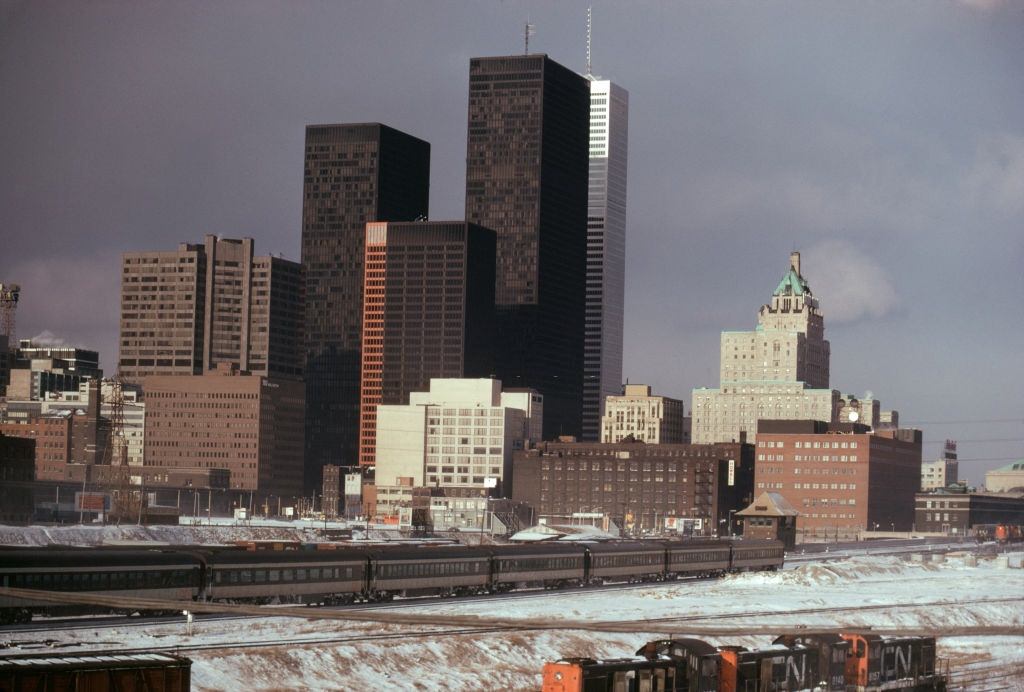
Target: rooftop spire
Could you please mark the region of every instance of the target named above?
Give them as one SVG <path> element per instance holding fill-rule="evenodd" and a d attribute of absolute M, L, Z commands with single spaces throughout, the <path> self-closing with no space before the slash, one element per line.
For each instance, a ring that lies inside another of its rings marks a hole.
<path fill-rule="evenodd" d="M 802 276 L 801 272 L 800 259 L 800 253 L 797 251 L 792 251 L 790 255 L 791 268 L 795 271 L 798 276 Z"/>

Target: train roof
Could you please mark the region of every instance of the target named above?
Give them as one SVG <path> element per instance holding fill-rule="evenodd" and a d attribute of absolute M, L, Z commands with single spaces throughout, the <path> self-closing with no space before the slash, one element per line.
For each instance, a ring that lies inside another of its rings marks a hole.
<path fill-rule="evenodd" d="M 698 656 L 703 656 L 716 655 L 720 649 L 703 640 L 694 638 L 677 638 L 665 640 L 656 640 L 648 643 L 637 651 L 637 655 L 644 655 L 649 647 L 653 647 L 654 651 L 659 655 L 667 655 L 671 656 L 672 649 L 679 648 Z"/>
<path fill-rule="evenodd" d="M 571 555 L 583 555 L 586 546 L 573 542 L 561 542 L 547 543 L 541 542 L 539 543 L 529 543 L 513 545 L 502 545 L 490 546 L 486 549 L 492 554 L 497 556 L 512 555 L 529 555 L 533 554 L 540 555 L 556 554 Z"/>
<path fill-rule="evenodd" d="M 37 671 L 74 670 L 102 670 L 132 668 L 174 668 L 191 666 L 191 659 L 167 653 L 141 653 L 91 652 L 79 654 L 24 654 L 0 657 L 0 674 Z"/>
<path fill-rule="evenodd" d="M 153 565 L 159 566 L 189 564 L 199 565 L 198 558 L 187 553 L 156 550 L 109 550 L 97 551 L 84 548 L 55 550 L 49 549 L 29 549 L 18 551 L 6 551 L 0 554 L 0 568 L 100 566 L 98 567 L 131 566 L 135 567 Z"/>
<path fill-rule="evenodd" d="M 417 547 L 405 545 L 407 546 L 384 546 L 366 550 L 375 560 L 439 559 L 478 558 L 486 558 L 491 555 L 487 548 L 463 546 L 431 546 Z"/>
<path fill-rule="evenodd" d="M 331 549 L 333 550 L 312 551 L 308 550 L 298 551 L 259 550 L 253 551 L 240 550 L 227 553 L 213 553 L 206 557 L 207 563 L 212 566 L 261 564 L 270 563 L 284 564 L 305 563 L 321 563 L 366 561 L 368 554 L 365 549 Z"/>
<path fill-rule="evenodd" d="M 592 551 L 590 552 L 601 553 L 628 552 L 643 551 L 663 551 L 667 545 L 661 541 L 617 541 L 615 542 L 589 543 L 585 545 Z"/>

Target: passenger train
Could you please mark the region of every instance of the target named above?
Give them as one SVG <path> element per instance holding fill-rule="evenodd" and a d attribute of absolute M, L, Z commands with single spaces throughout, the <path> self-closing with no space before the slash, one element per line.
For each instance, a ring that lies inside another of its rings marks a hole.
<path fill-rule="evenodd" d="M 178 548 L 146 550 L 98 549 L 8 549 L 0 551 L 0 586 L 171 601 L 332 604 L 389 600 L 396 596 L 484 594 L 527 588 L 558 588 L 609 582 L 644 582 L 754 570 L 775 570 L 783 565 L 783 545 L 780 541 L 750 540 L 644 541 L 595 543 L 551 543 L 474 547 L 398 546 L 346 547 L 332 550 L 258 551 Z M 0 623 L 29 621 L 33 613 L 57 613 L 69 610 L 51 603 L 0 594 Z"/>

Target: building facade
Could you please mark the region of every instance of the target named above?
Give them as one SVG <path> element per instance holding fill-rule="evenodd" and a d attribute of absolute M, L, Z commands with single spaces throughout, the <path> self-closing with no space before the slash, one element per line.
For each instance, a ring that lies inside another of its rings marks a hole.
<path fill-rule="evenodd" d="M 602 435 L 601 425 L 606 397 L 619 394 L 622 379 L 624 305 L 629 95 L 626 90 L 610 81 L 588 75 L 590 90 L 589 177 L 587 223 L 587 258 L 582 437 L 583 441 L 597 441 Z"/>
<path fill-rule="evenodd" d="M 790 266 L 773 293 L 771 300 L 760 308 L 757 328 L 753 331 L 721 333 L 720 387 L 716 389 L 700 388 L 692 391 L 693 442 L 705 443 L 756 439 L 758 419 L 819 420 L 829 422 L 836 420 L 840 406 L 839 393 L 829 389 L 830 345 L 824 338 L 824 318 L 817 301 L 802 274 L 799 252 L 790 255 Z"/>
<path fill-rule="evenodd" d="M 35 479 L 40 480 L 60 481 L 65 479 L 67 466 L 72 460 L 72 445 L 73 415 L 70 411 L 65 413 L 41 416 L 33 416 L 24 420 L 0 422 L 0 433 L 9 437 L 30 439 L 35 441 Z"/>
<path fill-rule="evenodd" d="M 409 405 L 383 405 L 378 408 L 376 478 L 377 514 L 392 514 L 396 507 L 411 500 L 413 488 L 428 486 L 463 491 L 467 495 L 503 496 L 508 490 L 506 483 L 510 470 L 513 452 L 528 445 L 530 431 L 536 429 L 543 418 L 544 401 L 537 392 L 503 392 L 501 381 L 489 379 L 432 379 L 429 392 L 410 393 Z"/>
<path fill-rule="evenodd" d="M 818 421 L 761 420 L 756 446 L 757 452 L 755 480 L 756 492 L 768 491 L 780 494 L 799 512 L 798 533 L 804 541 L 829 537 L 854 538 L 862 531 L 879 530 L 910 531 L 914 521 L 914 496 L 918 491 L 921 463 L 921 431 L 872 431 L 866 426 L 858 424 L 829 424 Z"/>
<path fill-rule="evenodd" d="M 358 462 L 365 239 L 368 221 L 413 221 L 428 215 L 430 144 L 379 123 L 362 124 L 312 125 L 306 127 L 302 227 L 302 257 L 306 286 L 306 453 L 305 484 L 308 489 L 320 487 L 324 464 L 351 466 Z"/>
<path fill-rule="evenodd" d="M 375 463 L 376 409 L 380 404 L 404 404 L 412 391 L 428 389 L 432 378 L 485 378 L 494 374 L 494 279 L 495 233 L 466 222 L 424 222 L 372 222 L 367 224 L 365 257 L 359 465 L 367 466 Z"/>
<path fill-rule="evenodd" d="M 620 395 L 607 397 L 602 424 L 601 443 L 617 443 L 626 439 L 653 444 L 679 444 L 688 443 L 685 426 L 684 406 L 683 401 L 663 396 L 653 396 L 650 385 L 634 384 L 625 384 Z"/>
<path fill-rule="evenodd" d="M 470 63 L 466 184 L 466 220 L 494 230 L 497 234 L 496 289 L 499 349 L 496 376 L 509 386 L 533 388 L 543 394 L 545 403 L 544 436 L 581 434 L 587 235 L 588 128 L 590 92 L 587 80 L 543 55 L 473 58 Z"/>
<path fill-rule="evenodd" d="M 603 514 L 611 516 L 630 533 L 660 532 L 670 518 L 674 525 L 685 519 L 695 534 L 707 535 L 727 534 L 733 514 L 751 502 L 754 473 L 753 449 L 750 445 L 730 444 L 705 445 L 669 444 L 649 445 L 635 442 L 614 444 L 594 443 L 545 443 L 513 455 L 512 500 L 533 506 L 538 517 L 559 520 L 571 520 L 574 514 Z"/>
<path fill-rule="evenodd" d="M 1024 460 L 1019 460 L 1002 467 L 986 472 L 985 477 L 985 486 L 988 491 L 993 492 L 1001 492 L 1018 491 L 1024 489 Z"/>
<path fill-rule="evenodd" d="M 278 379 L 242 374 L 224 363 L 215 370 L 200 376 L 155 376 L 145 378 L 146 410 L 145 463 L 147 467 L 226 469 L 230 472 L 231 490 L 256 491 L 261 497 L 271 494 L 289 498 L 302 492 L 303 410 L 304 385 L 297 379 Z"/>
<path fill-rule="evenodd" d="M 946 440 L 944 445 L 943 456 L 937 460 L 922 462 L 921 491 L 928 491 L 940 489 L 957 484 L 959 480 L 958 469 L 957 444 L 955 440 Z"/>
<path fill-rule="evenodd" d="M 275 257 L 255 257 L 253 239 L 224 239 L 208 234 L 202 244 L 181 244 L 177 251 L 127 253 L 123 256 L 120 334 L 120 376 L 136 384 L 145 376 L 200 375 L 225 362 L 259 375 L 278 377 L 302 377 L 303 272 L 300 264 Z"/>
<path fill-rule="evenodd" d="M 954 492 L 940 491 L 918 493 L 915 498 L 915 526 L 917 531 L 958 535 L 968 535 L 974 527 L 981 525 L 1024 525 L 1024 492 L 1009 494 Z"/>

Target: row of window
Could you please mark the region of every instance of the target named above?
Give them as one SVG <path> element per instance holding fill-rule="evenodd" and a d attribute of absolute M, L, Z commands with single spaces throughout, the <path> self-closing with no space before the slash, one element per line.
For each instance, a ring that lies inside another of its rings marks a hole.
<path fill-rule="evenodd" d="M 350 566 L 344 567 L 304 568 L 292 569 L 250 569 L 214 570 L 214 584 L 221 585 L 236 585 L 261 584 L 279 582 L 312 582 L 345 579 L 362 578 L 365 570 L 361 567 Z"/>
<path fill-rule="evenodd" d="M 426 563 L 396 564 L 385 564 L 377 566 L 377 576 L 383 578 L 399 578 L 432 577 L 462 575 L 485 574 L 488 570 L 488 565 L 485 560 L 469 562 L 462 561 L 456 562 L 433 561 Z"/>
<path fill-rule="evenodd" d="M 196 570 L 175 569 L 177 570 L 162 570 L 71 573 L 67 572 L 2 575 L 0 582 L 5 587 L 61 591 L 93 591 L 126 590 L 188 587 L 198 585 L 198 574 Z"/>

